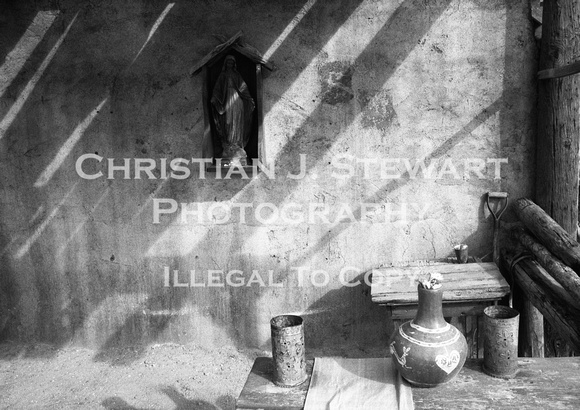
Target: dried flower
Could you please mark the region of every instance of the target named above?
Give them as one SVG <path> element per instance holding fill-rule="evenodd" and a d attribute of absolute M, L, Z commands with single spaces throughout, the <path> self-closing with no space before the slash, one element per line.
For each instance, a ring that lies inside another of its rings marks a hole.
<path fill-rule="evenodd" d="M 432 272 L 427 275 L 428 276 L 424 276 L 416 281 L 424 288 L 427 289 L 437 289 L 441 287 L 441 283 L 443 279 L 442 275 L 436 272 Z"/>

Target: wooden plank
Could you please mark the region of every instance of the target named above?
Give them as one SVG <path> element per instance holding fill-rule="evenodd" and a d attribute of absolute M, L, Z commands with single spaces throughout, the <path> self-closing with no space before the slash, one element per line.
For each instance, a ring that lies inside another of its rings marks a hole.
<path fill-rule="evenodd" d="M 518 361 L 519 371 L 515 379 L 507 380 L 490 377 L 482 371 L 482 359 L 468 359 L 457 377 L 445 384 L 432 388 L 412 388 L 415 410 L 480 409 L 556 410 L 580 408 L 580 356 L 570 358 L 522 358 Z M 271 358 L 258 357 L 255 361 L 246 383 L 237 401 L 236 409 L 302 409 L 308 391 L 309 381 L 297 388 L 286 389 L 274 386 L 271 380 Z M 307 369 L 311 375 L 313 361 L 309 359 Z M 360 360 L 373 360 L 372 357 Z"/>
<path fill-rule="evenodd" d="M 560 67 L 542 70 L 538 72 L 538 79 L 543 80 L 558 78 L 574 75 L 580 73 L 580 61 L 576 61 L 576 62 Z"/>
<path fill-rule="evenodd" d="M 526 331 L 531 357 L 537 357 L 541 358 L 545 356 L 545 342 L 544 319 L 541 313 L 527 297 L 524 299 L 524 303 L 526 326 Z"/>
<path fill-rule="evenodd" d="M 226 49 L 234 43 L 241 37 L 243 33 L 242 31 L 238 31 L 237 33 L 225 42 L 217 46 L 209 53 L 205 56 L 196 64 L 190 69 L 190 76 L 192 76 L 200 71 L 202 67 L 206 65 L 211 63 L 215 58 L 219 57 L 220 53 Z"/>
<path fill-rule="evenodd" d="M 542 23 L 542 17 L 543 9 L 540 0 L 533 0 L 530 2 L 531 10 L 531 14 L 532 18 L 536 23 L 541 25 Z"/>
<path fill-rule="evenodd" d="M 418 302 L 417 286 L 416 279 L 422 276 L 427 272 L 438 273 L 443 276 L 443 301 L 461 301 L 494 300 L 499 299 L 509 294 L 509 286 L 501 274 L 495 263 L 487 263 L 449 264 L 440 264 L 429 266 L 428 269 L 420 266 L 380 268 L 373 270 L 371 281 L 371 298 L 374 303 L 395 304 L 412 304 Z"/>
<path fill-rule="evenodd" d="M 258 158 L 263 165 L 264 163 L 267 167 L 266 149 L 266 145 L 264 137 L 263 120 L 263 80 L 262 69 L 261 64 L 256 64 L 256 76 L 257 94 L 256 109 L 258 125 Z"/>
<path fill-rule="evenodd" d="M 392 311 L 391 307 L 385 307 L 387 312 L 387 320 L 386 325 L 387 333 L 385 334 L 392 335 L 395 330 L 399 328 L 400 323 L 395 323 L 396 321 L 392 316 Z"/>
<path fill-rule="evenodd" d="M 482 358 L 484 357 L 484 321 L 483 316 L 478 316 L 477 319 L 477 350 L 477 357 L 481 359 Z"/>
<path fill-rule="evenodd" d="M 413 397 L 416 410 L 481 409 L 555 410 L 580 408 L 580 358 L 559 358 L 541 359 L 523 358 L 518 361 L 520 371 L 515 378 L 508 381 L 488 376 L 481 370 L 482 360 L 472 360 L 468 359 L 458 376 L 450 382 L 431 389 L 419 388 L 413 388 Z"/>
<path fill-rule="evenodd" d="M 471 301 L 467 302 L 444 302 L 442 308 L 444 317 L 473 316 L 478 316 L 483 314 L 483 310 L 493 302 L 490 301 L 474 302 Z M 410 320 L 416 316 L 418 309 L 416 302 L 415 304 L 395 305 L 390 305 L 392 318 L 402 320 Z"/>
<path fill-rule="evenodd" d="M 236 409 L 267 409 L 290 410 L 298 410 L 303 408 L 311 377 L 313 365 L 313 360 L 307 360 L 307 369 L 308 377 L 307 381 L 296 387 L 289 388 L 279 387 L 272 382 L 274 368 L 272 358 L 266 357 L 257 357 L 241 393 L 236 403 Z"/>
<path fill-rule="evenodd" d="M 202 158 L 213 158 L 214 154 L 214 149 L 212 137 L 211 132 L 211 127 L 210 123 L 211 119 L 211 115 L 209 111 L 209 102 L 208 89 L 209 75 L 207 65 L 202 68 L 203 73 L 202 82 L 202 99 L 204 122 L 204 129 L 202 145 Z"/>
<path fill-rule="evenodd" d="M 464 316 L 465 326 L 465 336 L 467 341 L 468 347 L 468 358 L 477 358 L 478 351 L 477 342 L 477 316 Z"/>
<path fill-rule="evenodd" d="M 241 54 L 251 59 L 251 60 L 264 66 L 269 70 L 272 71 L 274 68 L 273 64 L 266 60 L 260 52 L 255 48 L 242 40 L 239 41 L 233 44 L 232 48 Z M 216 35 L 214 36 L 223 42 L 227 40 L 226 36 L 220 35 Z"/>

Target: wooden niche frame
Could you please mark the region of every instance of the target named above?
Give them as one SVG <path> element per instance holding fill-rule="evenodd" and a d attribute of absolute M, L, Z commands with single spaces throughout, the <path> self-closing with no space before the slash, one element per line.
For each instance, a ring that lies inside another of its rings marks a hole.
<path fill-rule="evenodd" d="M 204 133 L 202 143 L 202 155 L 204 159 L 211 159 L 206 168 L 210 172 L 216 172 L 219 165 L 224 171 L 230 168 L 221 163 L 221 158 L 215 154 L 220 154 L 221 145 L 211 118 L 211 94 L 226 55 L 231 54 L 236 58 L 238 70 L 246 82 L 256 105 L 249 141 L 246 147 L 246 151 L 248 155 L 248 166 L 244 167 L 245 172 L 252 171 L 252 162 L 257 158 L 262 164 L 266 164 L 265 145 L 263 130 L 263 88 L 262 65 L 272 72 L 273 66 L 255 48 L 241 40 L 242 32 L 240 31 L 228 39 L 222 36 L 217 36 L 222 43 L 216 47 L 200 61 L 190 69 L 191 77 L 202 72 L 202 98 L 204 117 Z"/>

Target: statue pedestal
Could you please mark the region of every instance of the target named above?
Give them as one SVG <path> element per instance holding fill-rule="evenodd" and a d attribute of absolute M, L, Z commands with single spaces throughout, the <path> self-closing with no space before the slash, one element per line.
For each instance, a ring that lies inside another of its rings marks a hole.
<path fill-rule="evenodd" d="M 234 166 L 241 167 L 245 167 L 248 165 L 247 160 L 247 158 L 221 158 L 221 166 L 224 168 L 229 168 Z"/>
<path fill-rule="evenodd" d="M 206 172 L 215 173 L 216 179 L 230 178 L 235 179 L 243 178 L 244 179 L 256 177 L 259 171 L 256 166 L 249 165 L 246 158 L 238 158 L 234 159 L 228 158 L 217 158 L 215 164 L 211 164 L 206 168 Z"/>

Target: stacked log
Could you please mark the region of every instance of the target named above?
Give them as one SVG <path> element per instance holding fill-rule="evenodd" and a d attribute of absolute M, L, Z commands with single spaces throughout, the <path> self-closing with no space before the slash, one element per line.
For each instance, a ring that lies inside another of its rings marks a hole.
<path fill-rule="evenodd" d="M 512 231 L 515 238 L 528 250 L 533 254 L 540 264 L 547 272 L 541 277 L 536 277 L 563 299 L 568 301 L 573 305 L 579 303 L 580 299 L 580 277 L 571 268 L 564 264 L 552 255 L 548 249 L 538 242 L 529 234 L 524 230 L 520 228 Z"/>
<path fill-rule="evenodd" d="M 580 347 L 580 318 L 578 317 L 579 311 L 566 300 L 561 299 L 555 294 L 551 288 L 542 286 L 543 284 L 536 279 L 549 276 L 548 272 L 536 261 L 531 259 L 524 259 L 517 263 L 512 270 L 515 279 L 528 298 L 533 304 L 568 343 L 576 347 Z M 503 257 L 507 264 L 511 265 L 514 259 L 514 255 L 504 253 Z"/>
<path fill-rule="evenodd" d="M 527 229 L 547 247 L 549 251 L 559 258 L 567 265 L 573 269 L 577 274 L 580 273 L 580 244 L 570 235 L 540 207 L 530 200 L 526 198 L 520 198 L 515 203 L 515 211 L 519 218 L 524 224 Z"/>
<path fill-rule="evenodd" d="M 525 228 L 518 227 L 512 230 L 512 235 L 529 253 L 533 258 L 515 260 L 514 256 L 504 252 L 503 257 L 507 265 L 512 267 L 511 271 L 517 283 L 531 302 L 544 316 L 561 337 L 565 339 L 576 350 L 580 350 L 580 275 L 580 244 L 538 206 L 530 200 L 525 198 L 519 198 L 514 205 L 515 212 Z"/>

